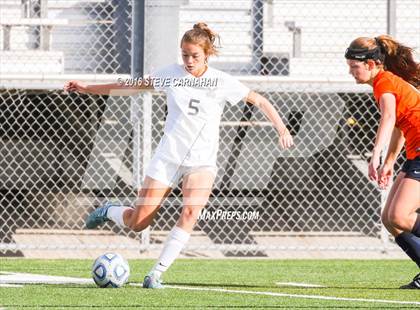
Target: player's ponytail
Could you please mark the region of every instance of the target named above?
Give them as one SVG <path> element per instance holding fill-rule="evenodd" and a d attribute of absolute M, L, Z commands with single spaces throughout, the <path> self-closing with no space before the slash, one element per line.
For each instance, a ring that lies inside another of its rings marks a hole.
<path fill-rule="evenodd" d="M 346 52 L 345 58 L 366 61 L 370 59 L 375 61 L 378 66 L 383 66 L 385 70 L 389 71 L 400 77 L 418 89 L 420 89 L 420 63 L 416 63 L 413 56 L 413 49 L 404 45 L 387 35 L 382 35 L 375 38 L 359 37 L 352 42 Z"/>
<path fill-rule="evenodd" d="M 220 40 L 219 35 L 215 32 L 209 28 L 207 24 L 202 22 L 199 22 L 193 26 L 193 29 L 187 31 L 183 36 L 181 42 L 181 47 L 184 42 L 186 42 L 200 45 L 204 51 L 207 56 L 215 55 L 219 54 L 216 45 L 216 40 Z"/>
<path fill-rule="evenodd" d="M 415 62 L 413 55 L 413 49 L 409 47 L 403 45 L 395 40 L 391 37 L 387 35 L 382 35 L 376 38 L 376 42 L 379 46 L 384 54 L 384 69 L 390 71 L 395 74 L 399 76 L 420 90 L 420 64 Z"/>

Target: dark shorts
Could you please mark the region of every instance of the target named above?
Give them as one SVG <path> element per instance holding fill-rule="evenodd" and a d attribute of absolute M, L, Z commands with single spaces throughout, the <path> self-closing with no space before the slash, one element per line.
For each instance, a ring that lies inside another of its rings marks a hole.
<path fill-rule="evenodd" d="M 404 164 L 401 170 L 401 172 L 405 172 L 406 173 L 405 178 L 408 178 L 420 181 L 420 157 L 416 157 L 415 159 L 411 160 L 407 160 Z"/>

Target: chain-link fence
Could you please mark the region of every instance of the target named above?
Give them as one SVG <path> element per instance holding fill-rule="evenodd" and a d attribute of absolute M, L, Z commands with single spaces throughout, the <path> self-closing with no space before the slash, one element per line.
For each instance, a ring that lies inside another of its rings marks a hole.
<path fill-rule="evenodd" d="M 189 246 L 190 250 L 215 250 L 225 255 L 269 255 L 271 250 L 339 250 L 388 249 L 388 240 L 380 225 L 380 212 L 385 196 L 367 177 L 367 166 L 378 122 L 378 112 L 368 88 L 356 86 L 348 75 L 343 53 L 351 40 L 359 36 L 373 36 L 387 32 L 390 23 L 394 23 L 397 38 L 416 49 L 420 46 L 420 2 L 413 0 L 395 0 L 396 21 L 388 18 L 388 1 L 230 1 L 150 1 L 146 2 L 144 61 L 145 72 L 179 60 L 179 38 L 196 21 L 204 21 L 221 36 L 221 55 L 211 60 L 210 65 L 235 75 L 249 87 L 267 97 L 281 114 L 294 136 L 296 148 L 282 152 L 278 147 L 276 132 L 258 110 L 244 103 L 225 109 L 221 124 L 217 179 L 206 210 L 212 215 L 199 220 Z M 155 92 L 132 97 L 98 96 L 63 93 L 59 88 L 65 80 L 75 78 L 90 81 L 116 81 L 118 77 L 126 78 L 130 72 L 131 44 L 131 1 L 30 1 L 0 0 L 1 9 L 0 124 L 0 251 L 7 254 L 20 253 L 29 256 L 41 249 L 71 249 L 76 257 L 79 250 L 97 248 L 153 249 L 159 247 L 164 235 L 175 225 L 182 206 L 181 188 L 174 189 L 164 203 L 150 230 L 140 235 L 108 223 L 100 231 L 84 231 L 84 218 L 97 206 L 110 198 L 126 205 L 134 202 L 138 185 L 144 176 L 144 170 L 162 135 L 166 111 L 164 94 Z M 251 217 L 230 217 L 221 211 L 238 211 Z"/>

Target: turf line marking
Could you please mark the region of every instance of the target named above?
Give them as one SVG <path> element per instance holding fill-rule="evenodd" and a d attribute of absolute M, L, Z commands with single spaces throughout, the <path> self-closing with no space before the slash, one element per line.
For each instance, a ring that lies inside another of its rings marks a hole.
<path fill-rule="evenodd" d="M 19 288 L 23 287 L 23 285 L 17 284 L 1 283 L 0 284 L 0 288 L 3 287 L 10 287 Z M 0 310 L 2 310 L 2 308 L 0 308 Z"/>
<path fill-rule="evenodd" d="M 53 276 L 36 274 L 22 273 L 18 273 L 0 272 L 0 284 L 92 284 L 94 283 L 92 279 L 80 278 L 69 277 L 59 276 Z"/>
<path fill-rule="evenodd" d="M 325 286 L 314 284 L 301 283 L 291 282 L 276 282 L 276 285 L 281 286 L 288 286 L 299 287 L 316 288 L 320 288 L 325 287 Z"/>
<path fill-rule="evenodd" d="M 237 290 L 233 290 L 212 288 L 208 288 L 186 287 L 180 286 L 164 285 L 168 288 L 186 290 L 209 291 L 231 293 L 257 295 L 275 296 L 282 297 L 300 298 L 305 299 L 312 299 L 329 300 L 340 301 L 361 302 L 378 303 L 414 305 L 420 305 L 420 302 L 408 301 L 383 300 L 379 299 L 348 298 L 328 296 L 314 295 L 309 295 L 291 294 L 272 292 L 253 291 Z"/>

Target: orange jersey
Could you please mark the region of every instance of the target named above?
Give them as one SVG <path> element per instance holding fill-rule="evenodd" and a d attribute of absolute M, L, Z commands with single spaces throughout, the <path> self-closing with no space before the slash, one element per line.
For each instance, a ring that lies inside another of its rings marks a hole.
<path fill-rule="evenodd" d="M 398 76 L 388 71 L 381 71 L 375 76 L 373 84 L 374 96 L 378 104 L 381 96 L 385 93 L 393 93 L 396 99 L 396 122 L 395 126 L 401 130 L 406 140 L 406 149 L 407 159 L 413 159 L 420 156 L 420 92 L 407 82 Z"/>

